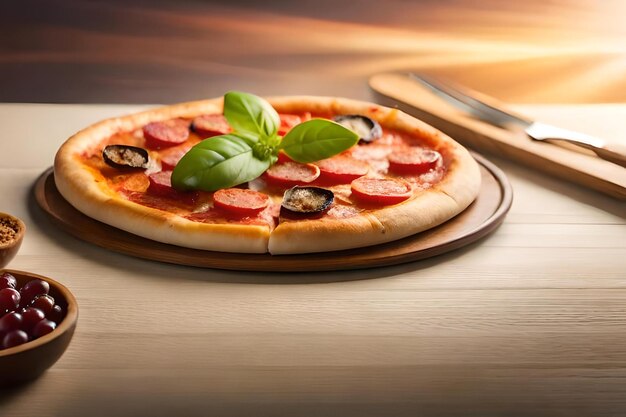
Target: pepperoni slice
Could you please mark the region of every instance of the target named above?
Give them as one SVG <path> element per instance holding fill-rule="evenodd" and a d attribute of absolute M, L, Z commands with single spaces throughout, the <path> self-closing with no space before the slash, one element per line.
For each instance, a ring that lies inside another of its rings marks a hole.
<path fill-rule="evenodd" d="M 320 168 L 320 178 L 328 182 L 343 183 L 348 183 L 358 178 L 367 174 L 369 170 L 369 164 L 365 162 L 344 155 L 340 155 L 331 158 L 319 161 L 315 164 Z"/>
<path fill-rule="evenodd" d="M 186 144 L 179 147 L 167 149 L 166 151 L 161 152 L 161 166 L 163 171 L 169 171 L 173 170 L 183 156 L 190 150 L 192 146 Z"/>
<path fill-rule="evenodd" d="M 247 189 L 233 188 L 217 190 L 213 195 L 213 197 L 215 206 L 228 211 L 243 215 L 253 215 L 263 210 L 269 205 L 270 199 L 268 195 L 255 191 Z"/>
<path fill-rule="evenodd" d="M 196 117 L 191 124 L 191 129 L 202 138 L 202 139 L 229 133 L 231 130 L 230 126 L 224 116 L 220 114 L 209 114 Z"/>
<path fill-rule="evenodd" d="M 351 183 L 352 195 L 363 201 L 376 204 L 387 205 L 391 205 L 399 203 L 406 200 L 412 196 L 412 188 L 409 183 L 401 179 L 383 178 L 360 177 Z"/>
<path fill-rule="evenodd" d="M 186 141 L 189 135 L 188 123 L 179 119 L 167 120 L 169 121 L 153 122 L 148 124 L 143 127 L 143 132 L 145 140 L 146 146 L 153 149 L 159 149 L 178 145 Z"/>
<path fill-rule="evenodd" d="M 406 174 L 411 175 L 422 174 L 436 168 L 441 163 L 442 159 L 441 154 L 435 150 L 419 147 L 412 147 L 394 151 L 388 156 L 389 166 L 389 170 L 399 174 Z"/>
<path fill-rule="evenodd" d="M 182 192 L 173 188 L 171 184 L 171 179 L 172 171 L 159 171 L 148 176 L 149 180 L 148 192 L 153 195 L 181 201 L 182 202 L 188 204 L 193 204 L 197 199 L 199 194 L 196 192 Z"/>
<path fill-rule="evenodd" d="M 166 196 L 174 190 L 171 185 L 171 177 L 172 171 L 162 171 L 148 175 L 150 183 L 149 187 L 149 191 L 156 195 L 164 195 Z"/>
<path fill-rule="evenodd" d="M 267 179 L 277 184 L 285 186 L 302 185 L 309 184 L 319 177 L 320 173 L 320 169 L 316 165 L 310 164 L 303 164 L 295 162 L 285 162 L 276 164 L 269 168 L 266 172 Z"/>

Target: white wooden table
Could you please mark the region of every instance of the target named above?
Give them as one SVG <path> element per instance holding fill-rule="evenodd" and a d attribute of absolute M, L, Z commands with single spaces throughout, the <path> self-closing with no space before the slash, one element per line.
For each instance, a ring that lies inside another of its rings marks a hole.
<path fill-rule="evenodd" d="M 96 120 L 143 108 L 139 106 L 0 104 L 0 210 L 22 217 L 28 228 L 23 247 L 9 267 L 46 275 L 65 283 L 79 299 L 80 316 L 74 340 L 61 360 L 36 382 L 0 393 L 0 416 L 229 416 L 296 416 L 457 416 L 626 415 L 626 207 L 623 203 L 500 160 L 493 160 L 507 173 L 514 187 L 514 204 L 503 225 L 492 235 L 471 246 L 434 259 L 387 268 L 318 274 L 267 274 L 198 269 L 141 260 L 103 250 L 66 235 L 50 223 L 31 197 L 31 185 L 52 162 L 57 148 L 72 133 Z M 522 109 L 568 127 L 606 136 L 625 135 L 626 105 L 526 107 Z"/>

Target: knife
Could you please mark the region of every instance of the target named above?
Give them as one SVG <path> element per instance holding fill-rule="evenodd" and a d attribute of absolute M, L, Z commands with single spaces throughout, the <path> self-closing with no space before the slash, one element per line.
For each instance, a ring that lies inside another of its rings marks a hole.
<path fill-rule="evenodd" d="M 601 158 L 626 168 L 626 147 L 611 143 L 601 138 L 561 128 L 532 120 L 495 106 L 486 102 L 467 89 L 438 81 L 428 76 L 409 73 L 410 78 L 426 87 L 443 100 L 477 118 L 493 125 L 505 129 L 512 125 L 522 127 L 529 138 L 541 141 L 546 140 L 551 141 L 564 142 L 585 148 L 593 152 Z"/>

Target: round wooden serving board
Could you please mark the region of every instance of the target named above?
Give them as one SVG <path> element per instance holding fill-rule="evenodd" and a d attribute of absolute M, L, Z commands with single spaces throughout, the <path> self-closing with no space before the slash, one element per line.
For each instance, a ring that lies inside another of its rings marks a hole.
<path fill-rule="evenodd" d="M 45 171 L 36 182 L 34 190 L 36 200 L 52 221 L 65 231 L 81 239 L 114 251 L 141 258 L 177 264 L 220 269 L 250 271 L 301 272 L 354 269 L 394 265 L 429 258 L 465 246 L 487 235 L 501 224 L 512 203 L 512 189 L 504 173 L 494 165 L 479 155 L 474 155 L 481 167 L 482 187 L 477 199 L 463 212 L 449 221 L 433 229 L 391 243 L 357 249 L 313 254 L 291 255 L 247 254 L 215 252 L 179 247 L 154 241 L 134 235 L 92 219 L 78 211 L 61 196 L 56 187 L 52 168 Z"/>

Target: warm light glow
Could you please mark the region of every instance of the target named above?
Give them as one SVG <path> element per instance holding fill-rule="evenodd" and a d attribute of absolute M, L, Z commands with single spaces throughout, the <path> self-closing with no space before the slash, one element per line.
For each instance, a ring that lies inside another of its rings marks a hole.
<path fill-rule="evenodd" d="M 92 14 L 108 13 L 124 27 L 136 22 L 151 22 L 151 27 L 159 29 L 129 33 L 77 24 L 46 28 L 54 40 L 36 50 L 15 50 L 0 57 L 0 62 L 13 63 L 65 62 L 70 61 L 92 65 L 104 62 L 122 65 L 147 65 L 168 73 L 215 75 L 235 79 L 253 75 L 299 81 L 315 75 L 364 81 L 369 75 L 381 71 L 412 69 L 445 76 L 508 101 L 565 102 L 626 101 L 626 0 L 528 0 L 522 3 L 496 0 L 450 0 L 445 2 L 388 0 L 383 3 L 375 0 L 358 0 L 358 12 L 348 13 L 347 6 L 336 5 L 333 13 L 323 13 L 326 0 L 319 8 L 302 10 L 294 4 L 232 6 L 182 7 L 175 9 L 143 8 L 126 4 L 75 2 L 76 8 Z"/>

